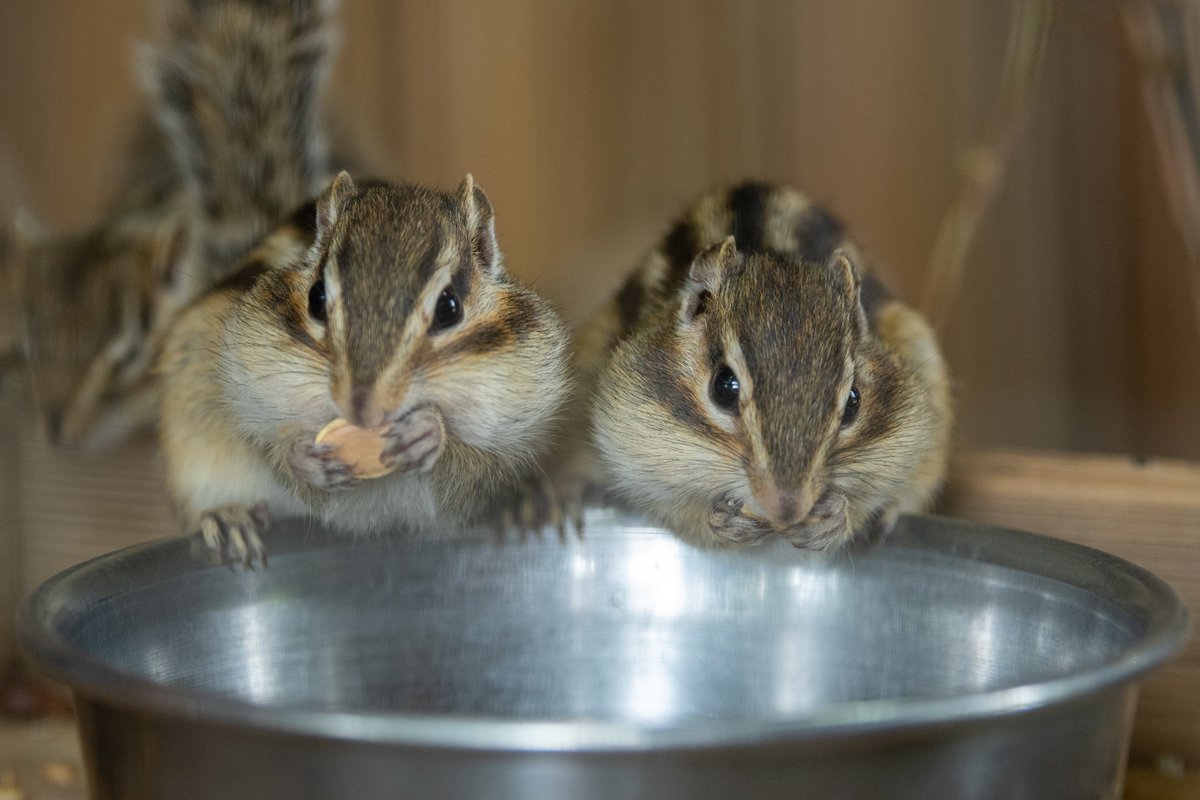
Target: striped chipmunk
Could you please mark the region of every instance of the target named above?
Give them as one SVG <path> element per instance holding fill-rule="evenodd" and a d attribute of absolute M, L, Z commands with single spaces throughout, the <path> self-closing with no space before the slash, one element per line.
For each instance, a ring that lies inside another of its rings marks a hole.
<path fill-rule="evenodd" d="M 197 533 L 207 552 L 228 564 L 266 562 L 262 533 L 272 515 L 312 515 L 344 531 L 368 533 L 399 527 L 415 530 L 472 520 L 498 502 L 547 445 L 567 392 L 567 331 L 547 302 L 509 277 L 496 241 L 493 207 L 469 175 L 453 194 L 413 186 L 353 180 L 344 172 L 314 192 L 252 251 L 240 268 L 183 311 L 168 333 L 157 367 L 162 385 L 160 433 L 169 490 L 186 532 Z M 219 1 L 191 4 L 203 25 L 186 15 L 177 30 L 197 32 L 183 53 L 168 49 L 149 63 L 160 72 L 149 81 L 172 117 L 164 127 L 176 143 L 183 179 L 195 188 L 201 219 L 191 256 L 218 266 L 260 232 L 258 223 L 240 230 L 235 220 L 283 208 L 282 201 L 303 193 L 320 171 L 322 141 L 307 103 L 324 70 L 326 0 L 275 2 Z"/>
<path fill-rule="evenodd" d="M 76 233 L 46 233 L 33 223 L 13 224 L 4 260 L 9 294 L 17 298 L 14 333 L 46 438 L 58 445 L 98 448 L 152 422 L 158 410 L 157 387 L 150 370 L 164 332 L 180 309 L 237 267 L 243 257 L 292 209 L 315 196 L 333 178 L 318 103 L 336 33 L 331 20 L 332 0 L 175 0 L 167 10 L 164 42 L 140 47 L 138 68 L 150 107 L 137 128 L 116 205 L 96 223 Z"/>
<path fill-rule="evenodd" d="M 180 305 L 177 268 L 183 239 L 184 215 L 179 189 L 169 157 L 152 124 L 144 123 L 131 151 L 130 165 L 121 181 L 120 200 L 95 223 L 72 232 L 48 232 L 27 213 L 14 217 L 6 235 L 9 243 L 2 257 L 6 298 L 13 308 L 5 320 L 12 328 L 2 333 L 14 343 L 10 366 L 20 369 L 45 439 L 56 446 L 99 449 L 135 431 L 149 428 L 156 412 L 157 399 L 149 371 L 158 337 Z"/>
<path fill-rule="evenodd" d="M 567 505 L 578 501 L 582 484 L 599 481 L 627 505 L 692 542 L 754 544 L 778 534 L 799 548 L 830 550 L 881 537 L 900 512 L 922 509 L 940 485 L 944 473 L 952 413 L 945 366 L 931 328 L 919 314 L 890 295 L 844 234 L 840 221 L 793 189 L 758 183 L 748 183 L 704 196 L 675 225 L 580 333 L 576 358 L 580 397 L 588 397 L 593 452 L 576 450 L 555 473 L 567 476 L 555 490 Z"/>
<path fill-rule="evenodd" d="M 545 300 L 512 280 L 503 266 L 489 201 L 469 175 L 452 195 L 412 186 L 354 182 L 343 172 L 319 199 L 264 245 L 270 256 L 255 260 L 185 311 L 169 335 L 160 365 L 164 395 L 161 427 L 170 490 L 187 526 L 223 561 L 251 566 L 265 557 L 261 535 L 270 514 L 312 515 L 339 529 L 370 534 L 399 526 L 414 531 L 474 521 L 500 505 L 550 443 L 560 408 L 568 395 L 568 333 Z M 311 246 L 299 235 L 310 221 Z"/>

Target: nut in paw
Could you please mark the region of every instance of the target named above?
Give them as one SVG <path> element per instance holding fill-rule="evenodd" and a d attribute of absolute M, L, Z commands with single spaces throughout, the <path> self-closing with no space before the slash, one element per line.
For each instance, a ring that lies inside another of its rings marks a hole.
<path fill-rule="evenodd" d="M 315 445 L 328 445 L 340 460 L 346 463 L 356 478 L 369 479 L 384 476 L 393 469 L 381 461 L 381 453 L 387 443 L 384 430 L 359 427 L 342 418 L 336 418 L 324 427 L 315 437 Z"/>
<path fill-rule="evenodd" d="M 355 474 L 353 465 L 344 459 L 332 444 L 303 441 L 297 441 L 288 453 L 288 466 L 296 479 L 323 491 L 336 491 L 350 488 L 359 482 L 359 477 Z"/>

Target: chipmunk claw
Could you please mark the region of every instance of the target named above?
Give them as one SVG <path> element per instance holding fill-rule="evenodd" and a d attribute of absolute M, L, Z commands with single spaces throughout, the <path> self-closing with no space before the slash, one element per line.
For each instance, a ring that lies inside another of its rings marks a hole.
<path fill-rule="evenodd" d="M 235 569 L 239 566 L 249 571 L 254 570 L 256 562 L 264 568 L 268 566 L 267 550 L 261 536 L 269 526 L 269 512 L 264 502 L 251 507 L 232 505 L 204 512 L 199 518 L 194 535 L 200 551 L 217 564 L 223 564 Z"/>
<path fill-rule="evenodd" d="M 713 534 L 724 541 L 740 545 L 759 545 L 774 531 L 768 523 L 743 514 L 741 504 L 735 501 L 723 499 L 716 504 L 710 512 L 708 519 L 708 523 Z"/>
<path fill-rule="evenodd" d="M 827 491 L 818 501 L 809 514 L 800 524 L 780 531 L 781 535 L 796 548 L 811 550 L 829 550 L 846 543 L 848 530 L 847 507 L 846 499 L 843 495 Z"/>
<path fill-rule="evenodd" d="M 335 449 L 329 444 L 303 440 L 294 444 L 288 455 L 287 462 L 294 476 L 299 480 L 324 491 L 338 491 L 347 489 L 359 483 L 360 479 L 355 476 L 352 466 L 337 455 Z"/>
<path fill-rule="evenodd" d="M 431 406 L 420 406 L 395 418 L 384 432 L 386 442 L 380 456 L 380 462 L 390 470 L 401 472 L 427 472 L 433 467 L 443 451 L 446 437 L 444 423 L 441 414 Z"/>
<path fill-rule="evenodd" d="M 536 476 L 513 492 L 506 503 L 502 503 L 497 514 L 499 526 L 498 534 L 501 539 L 514 538 L 522 542 L 531 535 L 540 536 L 545 529 L 549 528 L 555 531 L 560 541 L 565 542 L 573 531 L 578 538 L 583 538 L 583 487 L 569 483 L 560 485 L 545 476 Z"/>

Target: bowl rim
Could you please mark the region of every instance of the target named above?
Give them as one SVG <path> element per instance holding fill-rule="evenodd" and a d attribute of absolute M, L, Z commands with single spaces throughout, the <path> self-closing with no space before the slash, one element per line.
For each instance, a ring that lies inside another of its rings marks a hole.
<path fill-rule="evenodd" d="M 1115 659 L 1074 674 L 1022 685 L 945 698 L 908 698 L 837 703 L 786 719 L 689 720 L 658 725 L 612 720 L 552 720 L 270 707 L 198 690 L 166 686 L 119 669 L 71 645 L 54 624 L 64 605 L 63 593 L 83 575 L 137 559 L 174 559 L 181 572 L 216 568 L 190 556 L 188 539 L 175 537 L 130 546 L 78 564 L 46 580 L 23 600 L 17 616 L 18 642 L 30 661 L 46 675 L 69 686 L 78 701 L 100 702 L 119 709 L 272 732 L 388 745 L 499 751 L 586 752 L 750 746 L 849 736 L 882 735 L 900 730 L 972 724 L 1069 702 L 1132 682 L 1181 652 L 1192 631 L 1188 611 L 1173 586 L 1144 568 L 1094 548 L 1024 531 L 932 516 L 905 515 L 881 547 L 925 551 L 1037 574 L 1095 594 L 1145 624 L 1145 633 Z M 363 545 L 342 537 L 312 537 L 312 524 L 287 520 L 273 526 L 271 544 L 275 555 Z M 605 510 L 587 512 L 588 537 L 650 534 L 674 538 L 668 533 L 631 516 Z M 449 537 L 448 541 L 495 541 L 492 532 L 469 532 Z M 1117 586 L 1140 588 L 1137 597 L 1111 597 Z M 282 550 L 276 548 L 281 536 L 290 536 Z"/>

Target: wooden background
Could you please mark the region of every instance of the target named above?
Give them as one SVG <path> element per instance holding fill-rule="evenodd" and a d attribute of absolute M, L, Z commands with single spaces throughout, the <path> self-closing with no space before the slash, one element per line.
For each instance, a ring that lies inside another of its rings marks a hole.
<path fill-rule="evenodd" d="M 573 319 L 589 310 L 687 202 L 716 183 L 749 175 L 795 183 L 842 214 L 903 294 L 917 302 L 923 294 L 932 241 L 960 181 L 962 157 L 985 127 L 997 89 L 1013 5 L 994 2 L 831 0 L 736 2 L 600 0 L 422 0 L 343 0 L 344 41 L 329 100 L 338 127 L 352 134 L 384 175 L 450 187 L 470 170 L 494 199 L 502 244 L 515 271 L 541 288 Z M 1115 2 L 1059 0 L 1050 45 L 1024 134 L 969 257 L 967 277 L 944 332 L 961 408 L 958 441 L 966 446 L 1008 445 L 1200 457 L 1198 315 L 1180 289 L 1187 264 L 1162 196 L 1157 159 L 1136 85 L 1138 65 L 1119 27 Z M 130 68 L 132 41 L 154 35 L 152 3 L 112 0 L 5 0 L 0 18 L 0 204 L 23 204 L 57 226 L 90 220 L 108 197 L 117 152 L 139 93 Z"/>
<path fill-rule="evenodd" d="M 596 0 L 342 0 L 343 45 L 328 97 L 336 127 L 358 143 L 382 175 L 452 187 L 470 170 L 498 209 L 498 233 L 512 270 L 545 292 L 574 321 L 594 307 L 694 195 L 720 182 L 751 176 L 795 183 L 843 216 L 901 294 L 917 302 L 925 292 L 933 240 L 961 182 L 964 155 L 985 129 L 997 92 L 1014 5 L 1004 1 L 761 0 L 757 2 Z M 1052 35 L 1023 133 L 969 255 L 963 286 L 942 331 L 959 398 L 958 446 L 963 449 L 1007 447 L 1200 459 L 1200 319 L 1182 287 L 1190 268 L 1164 199 L 1159 162 L 1137 85 L 1141 67 L 1122 35 L 1116 0 L 1057 0 Z M 91 221 L 109 198 L 119 152 L 140 94 L 131 71 L 131 42 L 155 35 L 153 4 L 139 0 L 3 0 L 0 20 L 0 211 L 24 205 L 53 226 L 68 227 Z M 0 524 L 0 583 L 10 583 L 18 563 L 25 588 L 78 558 L 160 531 L 168 524 L 155 483 L 152 447 L 138 442 L 116 453 L 82 460 L 46 452 L 12 412 L 0 429 L 0 487 L 8 513 Z M 11 645 L 0 627 L 0 663 Z"/>

